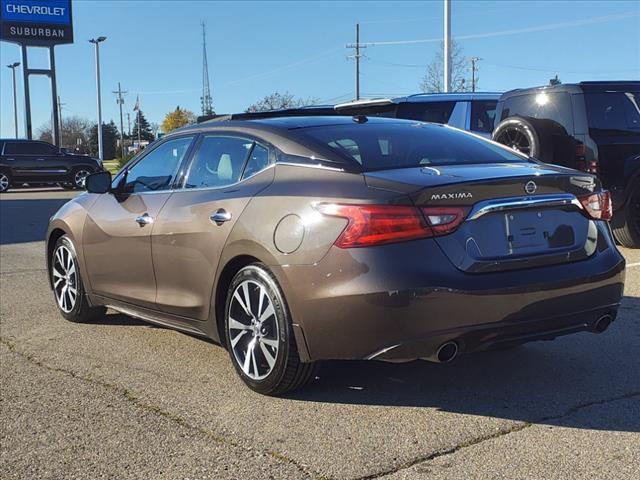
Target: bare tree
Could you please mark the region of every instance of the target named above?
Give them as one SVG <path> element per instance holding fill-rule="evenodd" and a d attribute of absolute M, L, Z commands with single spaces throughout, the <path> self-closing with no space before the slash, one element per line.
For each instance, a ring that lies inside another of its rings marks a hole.
<path fill-rule="evenodd" d="M 67 148 L 84 152 L 86 151 L 89 134 L 89 130 L 93 124 L 90 121 L 84 118 L 76 116 L 70 116 L 63 119 L 61 126 L 62 146 Z M 53 140 L 51 124 L 47 123 L 39 128 L 37 134 L 39 139 L 54 144 Z"/>
<path fill-rule="evenodd" d="M 294 108 L 313 104 L 318 101 L 315 99 L 307 99 L 297 98 L 292 94 L 288 92 L 281 94 L 279 92 L 275 92 L 268 95 L 259 101 L 249 106 L 245 111 L 249 113 L 283 109 Z"/>
<path fill-rule="evenodd" d="M 471 81 L 465 78 L 469 71 L 468 59 L 464 56 L 462 47 L 452 39 L 451 44 L 452 59 L 451 66 L 451 91 L 456 92 L 462 92 L 471 91 Z M 444 43 L 441 41 L 440 48 L 428 66 L 420 86 L 421 90 L 428 93 L 440 93 L 444 91 L 444 59 Z M 476 74 L 476 89 L 477 91 L 478 79 Z"/>

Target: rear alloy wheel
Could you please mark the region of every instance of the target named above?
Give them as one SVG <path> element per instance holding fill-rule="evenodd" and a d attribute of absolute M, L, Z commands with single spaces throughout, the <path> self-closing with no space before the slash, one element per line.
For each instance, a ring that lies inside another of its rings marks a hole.
<path fill-rule="evenodd" d="M 621 245 L 628 248 L 640 248 L 640 184 L 634 187 L 626 204 L 618 211 L 614 215 L 612 222 L 612 228 L 615 239 Z"/>
<path fill-rule="evenodd" d="M 85 185 L 86 177 L 92 173 L 85 169 L 80 169 L 75 172 L 73 180 L 73 183 L 76 189 L 85 189 Z"/>
<path fill-rule="evenodd" d="M 56 243 L 50 263 L 50 276 L 57 305 L 60 312 L 67 320 L 74 322 L 87 322 L 103 316 L 107 310 L 103 306 L 95 307 L 90 305 L 85 294 L 78 266 L 76 252 L 72 242 L 67 236 L 62 236 Z"/>
<path fill-rule="evenodd" d="M 226 344 L 233 364 L 238 374 L 251 389 L 262 394 L 275 395 L 299 388 L 310 381 L 314 377 L 315 363 L 301 363 L 292 333 L 290 316 L 281 290 L 272 274 L 262 264 L 253 264 L 242 269 L 235 275 L 228 292 L 225 313 L 225 326 Z"/>
<path fill-rule="evenodd" d="M 538 137 L 532 125 L 524 119 L 516 118 L 511 118 L 500 123 L 494 132 L 493 136 L 493 140 L 509 147 L 514 150 L 530 157 L 540 157 L 540 145 Z"/>
<path fill-rule="evenodd" d="M 8 190 L 10 186 L 10 179 L 8 175 L 4 172 L 0 172 L 0 193 Z"/>

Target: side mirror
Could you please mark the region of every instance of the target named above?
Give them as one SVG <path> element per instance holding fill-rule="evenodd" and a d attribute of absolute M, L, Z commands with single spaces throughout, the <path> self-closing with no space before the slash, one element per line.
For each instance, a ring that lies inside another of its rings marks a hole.
<path fill-rule="evenodd" d="M 107 171 L 101 171 L 88 175 L 85 180 L 85 187 L 88 192 L 93 193 L 101 194 L 106 193 L 110 191 L 111 187 L 112 180 L 111 173 Z"/>

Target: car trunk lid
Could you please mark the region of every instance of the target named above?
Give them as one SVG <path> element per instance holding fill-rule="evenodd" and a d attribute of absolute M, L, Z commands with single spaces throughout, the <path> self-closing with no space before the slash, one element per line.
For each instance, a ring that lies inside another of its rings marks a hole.
<path fill-rule="evenodd" d="M 436 241 L 453 264 L 461 270 L 475 273 L 507 270 L 570 262 L 588 257 L 595 251 L 598 233 L 595 223 L 584 214 L 577 198 L 600 190 L 600 185 L 594 176 L 561 167 L 531 162 L 527 163 L 441 166 L 378 171 L 365 173 L 366 183 L 371 187 L 395 190 L 406 194 L 428 215 L 430 211 L 438 212 L 444 207 L 462 207 L 466 218 L 453 233 L 435 237 Z"/>

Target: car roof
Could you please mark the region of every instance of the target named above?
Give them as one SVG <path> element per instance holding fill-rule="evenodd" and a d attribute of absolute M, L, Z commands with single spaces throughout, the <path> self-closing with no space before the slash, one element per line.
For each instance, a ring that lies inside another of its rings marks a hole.
<path fill-rule="evenodd" d="M 0 138 L 0 142 L 11 142 L 24 143 L 33 142 L 48 143 L 50 142 L 45 142 L 47 141 L 32 139 L 34 140 L 25 139 L 19 138 L 21 139 L 11 138 Z"/>
<path fill-rule="evenodd" d="M 465 92 L 455 92 L 453 93 L 421 93 L 395 99 L 398 103 L 403 102 L 414 103 L 448 101 L 461 101 L 484 100 L 498 100 L 502 94 L 498 92 L 475 92 L 471 93 Z"/>
<path fill-rule="evenodd" d="M 560 92 L 573 93 L 594 92 L 617 91 L 640 90 L 640 81 L 586 81 L 578 83 L 570 84 L 547 85 L 520 89 L 516 89 L 506 92 L 502 96 L 502 100 L 508 97 L 543 92 Z"/>

